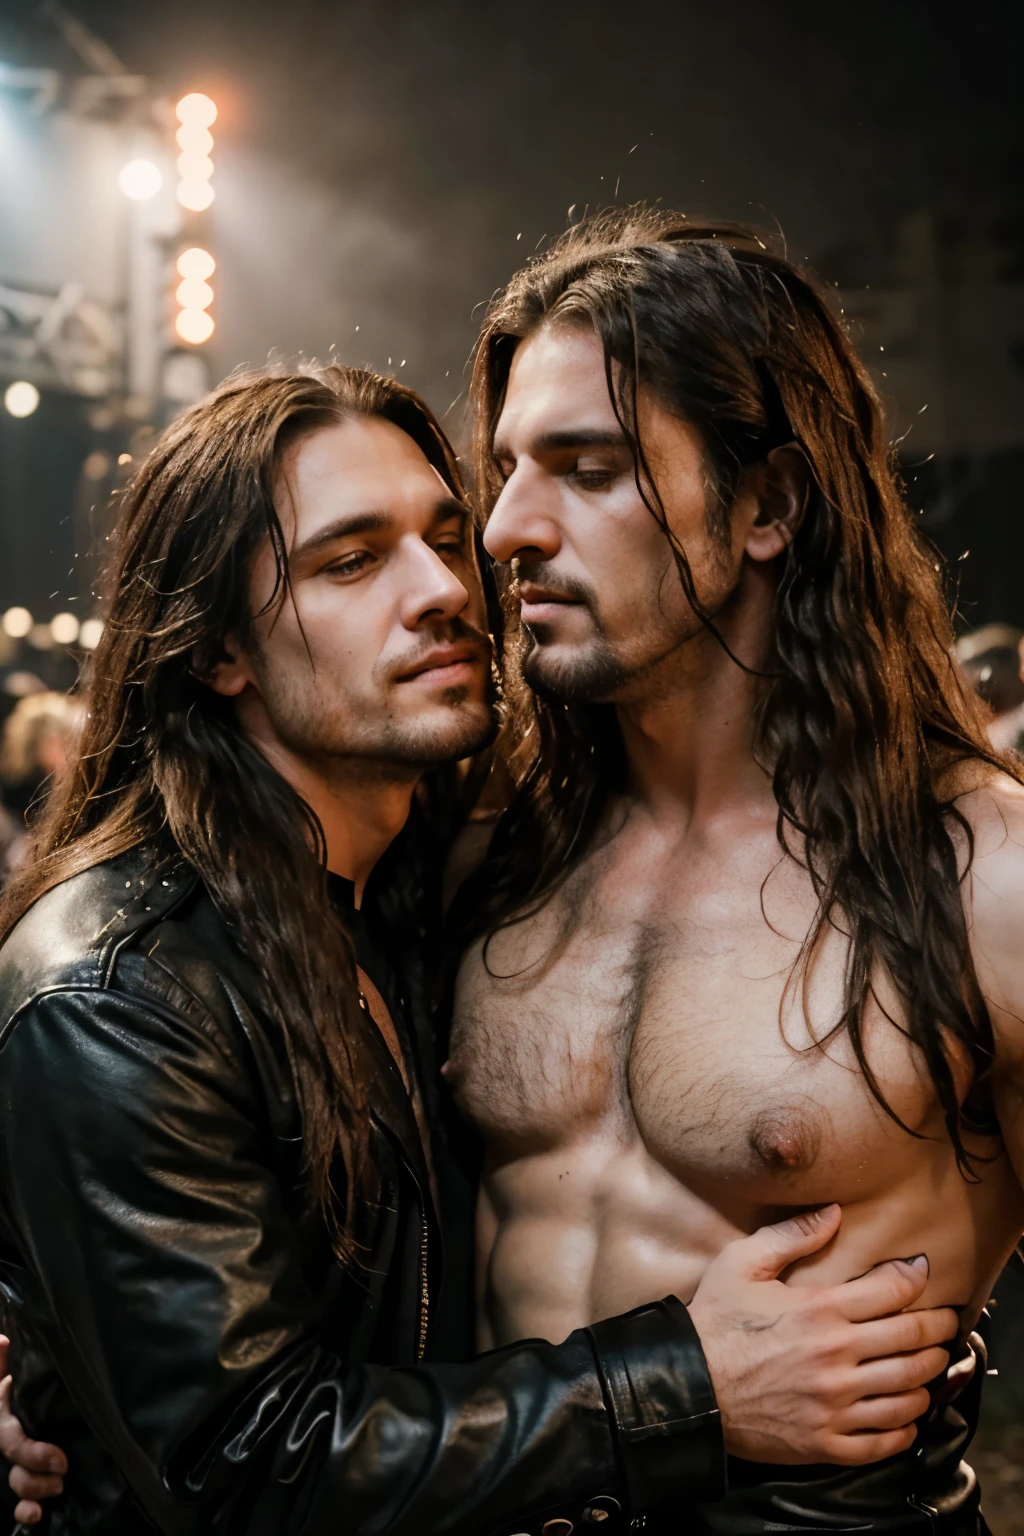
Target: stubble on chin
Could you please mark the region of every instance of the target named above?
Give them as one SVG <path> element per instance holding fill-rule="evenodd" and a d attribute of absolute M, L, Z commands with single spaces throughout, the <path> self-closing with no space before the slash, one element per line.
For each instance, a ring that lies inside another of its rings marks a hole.
<path fill-rule="evenodd" d="M 524 635 L 524 645 L 520 660 L 520 670 L 524 680 L 537 695 L 551 702 L 562 703 L 597 703 L 606 701 L 628 680 L 629 672 L 601 639 L 596 639 L 586 646 L 577 647 L 575 654 L 559 657 L 551 644 L 537 634 Z"/>
<path fill-rule="evenodd" d="M 493 705 L 482 703 L 467 704 L 465 688 L 454 688 L 442 694 L 442 702 L 453 710 L 453 718 L 448 722 L 419 730 L 411 727 L 401 745 L 404 761 L 423 769 L 436 767 L 470 757 L 481 751 L 493 741 L 498 729 L 497 713 Z"/>

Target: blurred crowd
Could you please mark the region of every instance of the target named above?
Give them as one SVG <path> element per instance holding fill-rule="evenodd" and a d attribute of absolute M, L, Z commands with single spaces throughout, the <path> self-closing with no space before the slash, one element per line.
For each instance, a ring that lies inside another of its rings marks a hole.
<path fill-rule="evenodd" d="M 75 696 L 50 690 L 32 673 L 12 670 L 4 680 L 0 701 L 2 732 L 0 739 L 0 885 L 27 854 L 29 821 L 45 796 L 47 785 L 66 763 L 83 716 L 83 705 Z"/>

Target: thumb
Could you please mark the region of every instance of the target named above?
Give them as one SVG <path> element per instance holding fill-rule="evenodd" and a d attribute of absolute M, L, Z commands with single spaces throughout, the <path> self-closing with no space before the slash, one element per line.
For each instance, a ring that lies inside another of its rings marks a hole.
<path fill-rule="evenodd" d="M 754 1280 L 773 1280 L 793 1262 L 820 1250 L 833 1238 L 840 1225 L 842 1208 L 837 1204 L 831 1204 L 758 1229 L 754 1234 L 731 1245 L 736 1251 L 735 1257 L 740 1260 L 748 1278 Z"/>

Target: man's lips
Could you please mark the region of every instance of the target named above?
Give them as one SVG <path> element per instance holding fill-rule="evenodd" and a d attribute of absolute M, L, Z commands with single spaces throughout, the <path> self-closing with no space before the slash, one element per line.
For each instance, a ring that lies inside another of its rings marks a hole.
<path fill-rule="evenodd" d="M 443 645 L 435 648 L 419 659 L 415 665 L 398 677 L 396 681 L 403 682 L 426 676 L 432 679 L 454 682 L 470 677 L 483 660 L 483 654 L 479 645 L 463 642 Z"/>
<path fill-rule="evenodd" d="M 536 622 L 554 616 L 561 610 L 581 605 L 579 601 L 558 592 L 527 581 L 520 584 L 521 618 L 524 623 Z"/>

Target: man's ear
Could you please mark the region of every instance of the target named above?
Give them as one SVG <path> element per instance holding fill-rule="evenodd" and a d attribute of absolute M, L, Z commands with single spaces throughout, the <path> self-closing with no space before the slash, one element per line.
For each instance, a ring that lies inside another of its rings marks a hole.
<path fill-rule="evenodd" d="M 215 659 L 194 652 L 191 663 L 191 669 L 196 676 L 214 691 L 225 697 L 238 697 L 252 680 L 247 657 L 233 636 L 228 636 Z"/>
<path fill-rule="evenodd" d="M 744 548 L 746 554 L 755 561 L 766 562 L 775 558 L 785 550 L 796 535 L 807 509 L 811 486 L 811 473 L 806 459 L 798 444 L 792 443 L 773 448 L 758 471 L 758 483 L 753 487 L 758 503 L 757 515 L 749 528 Z"/>

